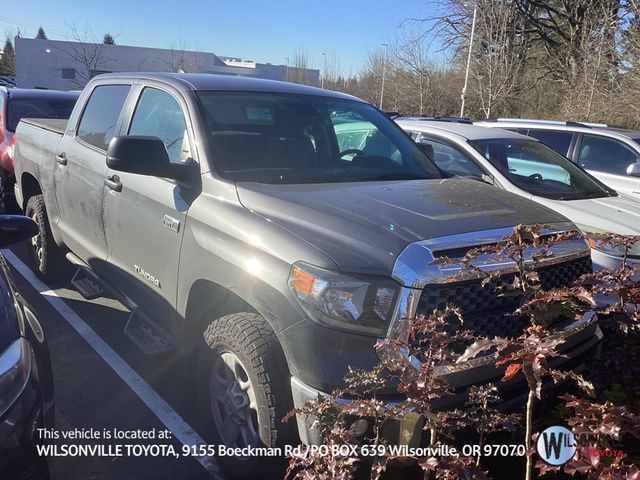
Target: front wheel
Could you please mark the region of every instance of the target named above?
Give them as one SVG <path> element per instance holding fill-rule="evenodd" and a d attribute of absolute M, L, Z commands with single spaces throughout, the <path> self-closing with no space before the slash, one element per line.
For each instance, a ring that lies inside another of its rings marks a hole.
<path fill-rule="evenodd" d="M 273 331 L 264 319 L 258 314 L 245 312 L 225 316 L 213 321 L 204 332 L 206 347 L 200 356 L 198 369 L 199 407 L 204 432 L 215 442 L 228 448 L 282 447 L 286 444 L 298 444 L 294 421 L 285 423 L 281 420 L 292 408 L 289 373 L 284 355 Z M 284 459 L 266 456 L 227 455 L 218 457 L 219 464 L 231 477 L 244 479 L 255 478 L 282 478 Z"/>

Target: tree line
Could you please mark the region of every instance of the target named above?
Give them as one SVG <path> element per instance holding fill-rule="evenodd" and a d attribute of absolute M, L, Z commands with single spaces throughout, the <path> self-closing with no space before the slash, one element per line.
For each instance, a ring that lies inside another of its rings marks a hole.
<path fill-rule="evenodd" d="M 383 74 L 385 79 L 382 109 L 406 113 L 440 116 L 460 116 L 461 96 L 468 58 L 469 74 L 464 115 L 479 118 L 510 117 L 561 119 L 608 123 L 640 128 L 640 20 L 637 0 L 443 0 L 436 2 L 436 13 L 428 18 L 408 18 L 397 39 L 370 54 L 366 65 L 354 76 L 335 75 L 326 68 L 324 86 L 353 94 L 380 106 Z M 475 17 L 473 44 L 470 50 L 474 11 Z"/>
<path fill-rule="evenodd" d="M 640 18 L 637 0 L 438 0 L 429 3 L 434 14 L 424 18 L 407 18 L 393 40 L 368 54 L 364 66 L 356 73 L 343 72 L 336 54 L 323 54 L 320 67 L 322 87 L 350 93 L 389 110 L 412 114 L 443 116 L 460 116 L 461 95 L 469 62 L 464 115 L 477 118 L 508 117 L 552 118 L 608 123 L 640 128 L 640 105 L 636 100 L 640 93 Z M 313 83 L 306 70 L 310 64 L 309 57 L 302 48 L 289 55 L 286 80 L 301 83 Z M 12 42 L 7 38 L 0 66 L 0 75 L 11 75 L 15 68 Z M 42 28 L 36 38 L 47 38 Z M 107 33 L 104 44 L 115 40 Z"/>

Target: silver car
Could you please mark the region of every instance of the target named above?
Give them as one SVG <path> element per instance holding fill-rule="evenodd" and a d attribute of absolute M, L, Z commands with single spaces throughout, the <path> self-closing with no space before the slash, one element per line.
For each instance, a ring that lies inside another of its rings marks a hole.
<path fill-rule="evenodd" d="M 640 199 L 640 131 L 629 130 L 615 127 L 604 124 L 522 119 L 499 119 L 495 120 L 474 122 L 475 125 L 505 129 L 530 136 L 539 140 L 582 167 L 597 178 L 620 193 L 628 194 Z"/>

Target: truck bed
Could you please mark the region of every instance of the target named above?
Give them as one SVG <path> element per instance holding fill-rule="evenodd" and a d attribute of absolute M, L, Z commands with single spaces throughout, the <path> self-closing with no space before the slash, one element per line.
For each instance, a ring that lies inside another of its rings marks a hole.
<path fill-rule="evenodd" d="M 63 119 L 23 118 L 21 122 L 52 132 L 63 135 L 65 130 L 68 123 L 68 119 Z"/>

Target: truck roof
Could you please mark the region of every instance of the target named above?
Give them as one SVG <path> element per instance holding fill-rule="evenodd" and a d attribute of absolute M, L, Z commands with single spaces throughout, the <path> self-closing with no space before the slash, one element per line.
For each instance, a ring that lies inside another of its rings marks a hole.
<path fill-rule="evenodd" d="M 241 91 L 287 93 L 302 95 L 311 95 L 361 101 L 363 100 L 350 95 L 310 86 L 280 81 L 237 76 L 208 74 L 149 72 L 133 72 L 131 73 L 117 73 L 103 74 L 96 76 L 94 81 L 98 82 L 109 79 L 153 80 L 174 86 L 178 88 L 185 88 L 196 91 L 200 90 Z"/>

